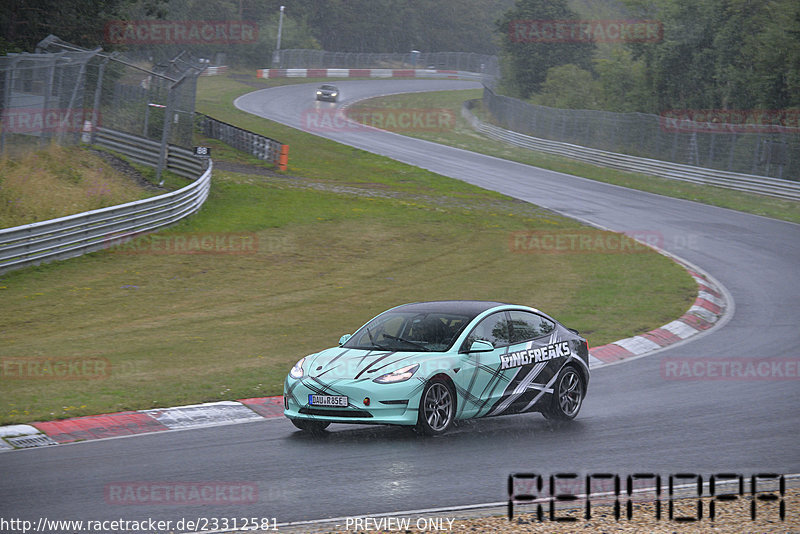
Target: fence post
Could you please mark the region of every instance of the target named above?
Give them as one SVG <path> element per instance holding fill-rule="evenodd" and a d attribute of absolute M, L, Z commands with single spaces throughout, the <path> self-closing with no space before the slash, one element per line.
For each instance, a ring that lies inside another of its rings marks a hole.
<path fill-rule="evenodd" d="M 174 86 L 181 82 L 176 82 L 176 84 L 170 84 L 169 86 L 165 111 L 160 150 L 156 176 L 159 181 L 159 186 L 163 185 L 164 181 L 161 177 L 163 171 L 167 163 L 169 138 L 174 111 Z"/>
<path fill-rule="evenodd" d="M 69 118 L 70 114 L 74 114 L 75 110 L 73 108 L 78 97 L 83 103 L 84 97 L 84 89 L 87 64 L 91 59 L 81 62 L 78 74 L 73 89 L 67 109 L 65 112 L 66 117 Z M 74 133 L 75 140 L 80 139 L 80 133 L 77 129 Z M 85 119 L 83 115 L 83 109 L 81 109 L 81 119 L 79 122 L 82 124 Z M 99 48 L 92 52 L 92 57 L 102 49 Z"/>
<path fill-rule="evenodd" d="M 104 74 L 105 68 L 110 57 L 106 57 L 99 65 L 97 85 L 95 91 L 93 103 L 92 120 L 92 129 L 90 139 L 90 144 L 95 144 L 96 140 L 96 133 L 99 126 L 99 112 L 100 108 Z"/>
<path fill-rule="evenodd" d="M 3 113 L 8 113 L 11 99 L 11 91 L 13 80 L 13 74 L 15 71 L 15 67 L 19 60 L 18 58 L 14 58 L 8 66 L 5 75 L 5 79 L 3 101 Z M 0 128 L 0 154 L 3 154 L 5 147 L 5 143 L 7 127 Z"/>
<path fill-rule="evenodd" d="M 52 90 L 55 78 L 56 64 L 57 60 L 63 55 L 63 53 L 55 55 L 51 60 L 49 68 L 48 83 L 45 89 L 45 93 L 42 113 L 45 114 L 49 110 Z M 43 129 L 40 134 L 38 145 L 42 146 L 43 139 L 51 137 L 46 135 L 46 129 Z M 59 89 L 58 94 L 61 95 L 60 87 L 61 83 L 59 83 Z"/>
<path fill-rule="evenodd" d="M 145 104 L 145 113 L 143 129 L 143 137 L 149 138 L 148 132 L 149 128 L 150 103 L 148 98 Z"/>

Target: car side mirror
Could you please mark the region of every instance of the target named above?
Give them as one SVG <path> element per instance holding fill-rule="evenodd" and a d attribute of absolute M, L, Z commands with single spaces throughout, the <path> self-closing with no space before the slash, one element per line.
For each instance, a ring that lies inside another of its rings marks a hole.
<path fill-rule="evenodd" d="M 481 340 L 477 340 L 473 342 L 468 351 L 468 353 L 481 352 L 489 352 L 494 350 L 494 346 L 490 343 L 486 341 Z"/>
<path fill-rule="evenodd" d="M 339 346 L 341 346 L 347 342 L 352 336 L 352 334 L 344 334 L 339 340 Z"/>

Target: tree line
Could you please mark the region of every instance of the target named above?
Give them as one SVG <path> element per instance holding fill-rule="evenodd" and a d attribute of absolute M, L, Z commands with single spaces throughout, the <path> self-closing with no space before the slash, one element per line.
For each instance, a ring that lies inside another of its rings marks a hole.
<path fill-rule="evenodd" d="M 800 108 L 800 3 L 795 0 L 623 0 L 603 3 L 623 13 L 626 20 L 647 22 L 659 29 L 658 33 L 622 33 L 609 22 L 598 26 L 601 39 L 586 41 L 569 33 L 569 26 L 545 42 L 549 29 L 541 25 L 543 20 L 580 20 L 584 18 L 564 0 L 520 0 L 498 20 L 497 29 L 502 34 L 501 49 L 504 79 L 502 91 L 539 104 L 555 107 L 659 113 L 666 110 L 689 109 L 722 110 L 780 110 Z M 614 35 L 602 34 L 604 28 L 618 30 Z"/>

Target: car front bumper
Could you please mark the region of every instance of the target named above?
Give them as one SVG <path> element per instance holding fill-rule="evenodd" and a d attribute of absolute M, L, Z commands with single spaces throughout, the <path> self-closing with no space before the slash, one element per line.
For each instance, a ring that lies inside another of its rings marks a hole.
<path fill-rule="evenodd" d="M 334 390 L 321 392 L 322 387 L 311 378 L 293 379 L 287 377 L 284 389 L 284 414 L 287 418 L 342 423 L 412 425 L 417 424 L 418 412 L 423 387 L 420 381 L 413 379 L 398 384 L 377 384 L 371 381 L 336 382 Z M 347 395 L 348 399 L 348 407 L 311 406 L 308 402 L 311 394 Z M 312 387 L 306 386 L 307 381 Z"/>

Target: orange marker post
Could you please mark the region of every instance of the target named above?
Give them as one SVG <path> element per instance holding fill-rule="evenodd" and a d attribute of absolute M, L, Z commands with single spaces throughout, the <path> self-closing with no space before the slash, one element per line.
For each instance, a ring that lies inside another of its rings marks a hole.
<path fill-rule="evenodd" d="M 287 171 L 288 159 L 289 145 L 282 145 L 281 148 L 278 165 L 279 170 L 283 171 Z"/>

